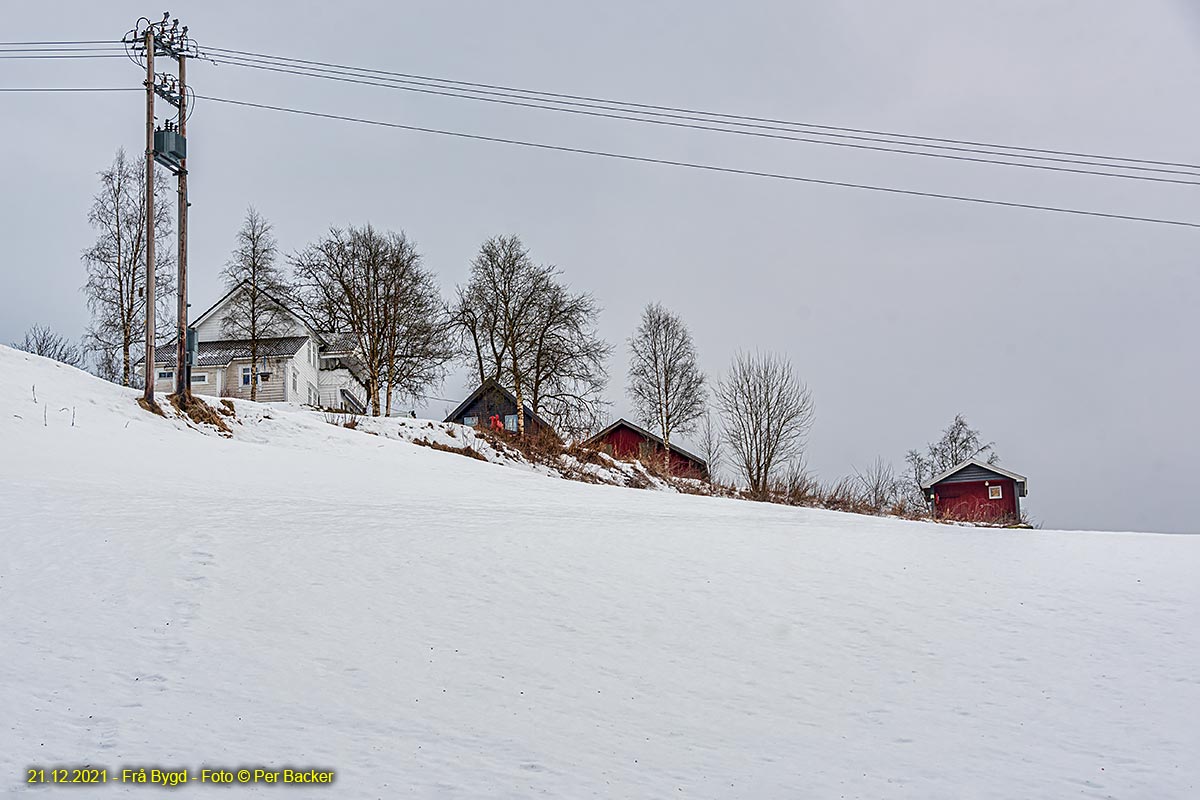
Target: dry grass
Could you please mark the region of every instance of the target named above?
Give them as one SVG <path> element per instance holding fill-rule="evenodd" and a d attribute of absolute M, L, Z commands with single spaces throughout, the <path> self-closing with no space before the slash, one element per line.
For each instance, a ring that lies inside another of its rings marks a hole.
<path fill-rule="evenodd" d="M 412 443 L 421 446 L 444 452 L 454 453 L 483 461 L 487 460 L 484 456 L 466 445 L 460 446 L 449 445 L 434 441 L 422 438 L 413 440 Z"/>
<path fill-rule="evenodd" d="M 161 407 L 155 401 L 148 401 L 143 397 L 139 397 L 137 401 L 138 405 L 143 409 L 164 418 L 166 416 Z"/>
<path fill-rule="evenodd" d="M 168 400 L 179 413 L 186 416 L 197 424 L 205 424 L 210 425 L 227 434 L 232 434 L 222 415 L 198 397 L 188 394 L 181 396 L 175 393 L 168 395 Z"/>

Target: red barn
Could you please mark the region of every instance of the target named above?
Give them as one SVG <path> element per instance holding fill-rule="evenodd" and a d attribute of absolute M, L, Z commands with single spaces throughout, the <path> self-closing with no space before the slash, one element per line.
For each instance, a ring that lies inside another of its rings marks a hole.
<path fill-rule="evenodd" d="M 611 455 L 616 458 L 633 458 L 645 462 L 655 458 L 661 465 L 664 442 L 659 436 L 623 418 L 611 424 L 589 439 L 585 443 Z M 707 463 L 702 459 L 673 444 L 670 447 L 670 474 L 682 477 L 703 478 L 707 476 L 708 470 Z"/>
<path fill-rule="evenodd" d="M 970 459 L 921 484 L 921 488 L 930 504 L 936 518 L 989 522 L 1020 521 L 1020 498 L 1027 495 L 1027 483 L 1025 477 L 984 462 Z"/>

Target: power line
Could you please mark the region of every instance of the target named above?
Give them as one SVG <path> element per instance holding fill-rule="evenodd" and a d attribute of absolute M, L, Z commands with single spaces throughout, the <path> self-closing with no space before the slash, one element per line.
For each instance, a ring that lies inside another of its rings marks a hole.
<path fill-rule="evenodd" d="M 700 130 L 763 138 L 943 159 L 1103 177 L 1187 185 L 1200 185 L 1200 181 L 1039 164 L 915 150 L 904 147 L 887 147 L 821 139 L 777 133 L 733 129 L 725 127 L 632 116 L 627 112 L 615 113 L 563 107 L 541 103 L 474 95 L 455 90 L 446 91 L 384 82 L 375 79 L 318 73 L 305 70 L 297 70 L 257 63 L 245 63 L 220 57 L 213 60 L 217 63 L 356 84 L 513 106 L 695 130 Z M 1126 167 L 1096 162 L 1076 162 L 1063 159 L 1052 160 L 1128 169 L 1146 170 L 1148 168 Z M 1149 171 L 1184 175 L 1200 179 L 1200 173 L 1163 169 L 1153 169 Z M 956 148 L 960 151 L 996 155 L 1006 154 L 968 148 Z M 871 140 L 903 144 L 892 140 Z"/>
<path fill-rule="evenodd" d="M 875 136 L 888 136 L 932 143 L 960 145 L 979 148 L 990 148 L 1067 157 L 1129 162 L 1135 164 L 1181 167 L 1200 170 L 1200 164 L 1104 155 L 1084 152 L 1016 146 L 952 138 L 928 136 L 778 119 L 691 109 L 682 107 L 615 100 L 589 96 L 551 92 L 484 83 L 440 78 L 410 73 L 356 67 L 327 62 L 258 53 L 219 47 L 207 47 L 207 51 L 283 61 L 306 65 L 332 68 L 416 80 L 544 97 L 641 109 L 721 118 L 732 122 L 728 124 L 755 123 L 754 127 L 765 125 L 795 128 L 810 128 Z"/>
<path fill-rule="evenodd" d="M 1057 150 L 983 142 L 976 140 L 924 136 L 920 134 L 883 131 L 860 128 L 719 112 L 659 104 L 612 100 L 608 98 L 520 88 L 502 85 L 427 76 L 421 74 L 335 64 L 331 62 L 260 53 L 230 48 L 208 47 L 209 52 L 246 56 L 255 59 L 292 62 L 297 65 L 319 67 L 442 84 L 465 86 L 470 89 L 502 92 L 590 104 L 596 103 L 642 110 L 649 115 L 663 112 L 715 118 L 712 122 L 724 120 L 727 125 L 763 128 L 767 130 L 787 130 L 791 128 L 816 128 L 821 131 L 861 134 L 871 137 L 889 137 L 912 140 L 911 145 L 952 150 L 939 145 L 964 145 L 968 148 L 988 148 L 1034 154 L 1066 157 L 1069 163 L 1080 158 L 1149 166 L 1200 169 L 1200 164 L 1121 156 L 1111 156 L 1071 150 Z M 44 41 L 0 42 L 0 46 L 78 46 L 82 44 L 121 44 L 114 40 L 61 40 Z M 1108 164 L 1111 168 L 1136 169 L 1115 164 Z M 832 138 L 839 133 L 827 133 Z M 1037 158 L 1031 155 L 1018 157 Z"/>
<path fill-rule="evenodd" d="M 66 53 L 31 55 L 27 54 L 13 55 L 6 55 L 4 51 L 0 51 L 0 59 L 9 60 L 41 60 L 74 59 L 117 58 L 125 58 L 124 53 L 100 54 L 70 54 Z"/>
<path fill-rule="evenodd" d="M 46 92 L 50 93 L 59 92 L 103 92 L 144 91 L 142 88 L 136 87 L 0 87 L 0 92 L 30 93 L 41 92 Z"/>
<path fill-rule="evenodd" d="M 93 44 L 106 44 L 121 45 L 120 40 L 105 39 L 107 40 L 90 40 L 26 41 L 0 42 L 0 46 L 48 45 L 70 45 Z"/>
<path fill-rule="evenodd" d="M 1140 216 L 967 196 L 823 179 L 802 176 L 643 156 L 498 137 L 403 124 L 212 96 L 196 95 L 200 99 L 237 106 L 260 109 L 292 114 L 458 138 L 504 144 L 548 151 L 586 155 L 626 161 L 680 167 L 707 171 L 893 194 L 947 200 L 977 204 L 1157 224 L 1200 229 L 1200 223 L 1180 220 Z"/>

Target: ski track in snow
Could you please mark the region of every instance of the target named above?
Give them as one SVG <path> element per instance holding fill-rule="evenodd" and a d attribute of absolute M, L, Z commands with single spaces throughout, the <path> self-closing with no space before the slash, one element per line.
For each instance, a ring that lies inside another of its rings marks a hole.
<path fill-rule="evenodd" d="M 180 787 L 178 796 L 414 797 L 997 798 L 1196 798 L 1200 794 L 1200 536 L 977 530 L 573 482 L 411 445 L 396 428 L 374 436 L 329 425 L 316 413 L 239 403 L 234 439 L 204 434 L 137 409 L 135 393 L 0 346 L 0 796 L 161 796 L 166 790 L 141 786 L 27 787 L 24 769 L 30 765 L 323 767 L 338 771 L 333 787 Z"/>

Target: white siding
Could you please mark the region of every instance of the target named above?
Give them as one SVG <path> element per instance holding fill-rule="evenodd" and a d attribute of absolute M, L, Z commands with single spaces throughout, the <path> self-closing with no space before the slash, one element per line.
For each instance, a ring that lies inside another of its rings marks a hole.
<path fill-rule="evenodd" d="M 280 402 L 285 400 L 290 379 L 288 372 L 292 358 L 278 358 L 276 359 L 260 359 L 261 371 L 271 372 L 268 380 L 259 384 L 256 398 L 258 402 Z M 242 383 L 243 368 L 250 367 L 249 359 L 234 359 L 226 370 L 225 380 L 221 395 L 249 400 L 252 386 Z"/>
<path fill-rule="evenodd" d="M 310 404 L 309 386 L 318 386 L 320 382 L 318 365 L 320 362 L 318 353 L 319 347 L 317 340 L 310 337 L 307 342 L 300 350 L 292 360 L 291 369 L 297 373 L 296 392 L 292 391 L 291 374 L 288 379 L 288 399 L 292 402 L 303 404 Z"/>
<path fill-rule="evenodd" d="M 219 396 L 220 392 L 220 388 L 215 368 L 197 368 L 193 367 L 192 372 L 193 381 L 191 384 L 191 390 L 194 395 Z M 195 379 L 198 375 L 204 375 L 206 378 L 205 382 L 196 382 Z"/>
<path fill-rule="evenodd" d="M 198 341 L 204 342 L 211 341 L 218 341 L 242 337 L 232 337 L 223 330 L 223 319 L 225 312 L 225 305 L 213 310 L 210 316 L 197 326 Z M 301 336 L 310 334 L 309 328 L 289 313 L 284 318 L 274 335 L 278 337 L 289 336 Z"/>
<path fill-rule="evenodd" d="M 347 368 L 341 367 L 334 369 L 321 369 L 319 381 L 320 406 L 334 408 L 340 408 L 343 402 L 340 392 L 345 389 L 366 405 L 366 393 L 362 386 Z"/>

